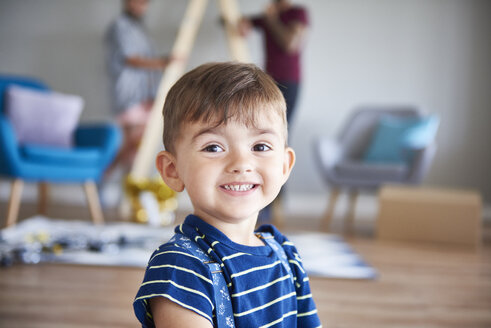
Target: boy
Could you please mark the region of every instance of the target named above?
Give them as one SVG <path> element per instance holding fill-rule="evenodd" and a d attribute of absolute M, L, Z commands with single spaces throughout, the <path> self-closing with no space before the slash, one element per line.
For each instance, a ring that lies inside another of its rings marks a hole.
<path fill-rule="evenodd" d="M 294 245 L 272 226 L 262 226 L 255 234 L 254 229 L 259 211 L 274 200 L 291 172 L 295 159 L 294 151 L 287 146 L 286 106 L 283 96 L 272 79 L 254 65 L 234 63 L 212 63 L 200 66 L 184 75 L 169 91 L 163 110 L 165 150 L 157 156 L 156 165 L 166 184 L 178 192 L 186 189 L 193 204 L 194 214 L 187 217 L 181 226 L 176 227 L 176 236 L 154 252 L 149 262 L 144 279 L 134 303 L 135 313 L 145 327 L 296 327 L 319 327 L 320 323 L 310 289 L 308 279 Z M 230 304 L 232 308 L 224 324 L 218 323 Z M 217 281 L 224 278 L 224 287 L 217 295 Z M 208 262 L 216 262 L 220 270 L 211 271 Z M 200 260 L 200 253 L 212 259 L 208 261 Z M 199 251 L 189 251 L 197 244 Z"/>

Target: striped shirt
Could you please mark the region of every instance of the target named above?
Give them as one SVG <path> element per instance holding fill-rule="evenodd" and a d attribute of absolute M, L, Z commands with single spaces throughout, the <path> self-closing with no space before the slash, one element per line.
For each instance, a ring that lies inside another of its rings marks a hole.
<path fill-rule="evenodd" d="M 275 252 L 267 245 L 255 247 L 241 245 L 233 242 L 220 231 L 195 216 L 189 215 L 181 226 L 176 227 L 176 233 L 181 233 L 196 242 L 202 250 L 207 252 L 212 259 L 221 265 L 225 279 L 228 285 L 231 299 L 236 327 L 321 327 L 316 308 L 310 289 L 309 281 L 295 246 L 275 228 L 270 225 L 262 226 L 257 232 L 269 232 L 282 247 L 286 253 L 293 278 L 288 272 Z M 216 327 L 215 316 L 215 306 L 212 275 L 208 267 L 190 253 L 187 249 L 168 241 L 157 249 L 150 258 L 143 282 L 134 301 L 135 314 L 144 327 L 153 327 L 148 300 L 153 297 L 164 297 L 206 318 Z"/>

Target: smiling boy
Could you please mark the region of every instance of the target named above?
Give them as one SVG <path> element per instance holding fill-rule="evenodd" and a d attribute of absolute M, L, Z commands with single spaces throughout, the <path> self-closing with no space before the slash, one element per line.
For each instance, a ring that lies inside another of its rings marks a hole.
<path fill-rule="evenodd" d="M 135 312 L 143 327 L 219 327 L 219 319 L 229 304 L 232 308 L 224 326 L 234 327 L 319 327 L 320 323 L 310 289 L 308 279 L 294 245 L 272 226 L 263 226 L 254 231 L 259 211 L 273 201 L 288 178 L 295 161 L 294 151 L 287 146 L 286 105 L 281 92 L 270 77 L 254 65 L 234 63 L 211 63 L 200 66 L 184 75 L 169 91 L 164 107 L 164 150 L 157 157 L 157 167 L 167 185 L 179 192 L 186 189 L 195 210 L 176 230 L 176 236 L 154 252 L 149 262 L 143 283 L 134 302 Z M 227 286 L 221 293 L 226 301 L 218 300 L 216 274 L 209 269 L 207 262 L 216 262 Z M 190 243 L 195 243 L 200 253 L 205 253 L 211 261 L 203 261 L 191 251 Z"/>

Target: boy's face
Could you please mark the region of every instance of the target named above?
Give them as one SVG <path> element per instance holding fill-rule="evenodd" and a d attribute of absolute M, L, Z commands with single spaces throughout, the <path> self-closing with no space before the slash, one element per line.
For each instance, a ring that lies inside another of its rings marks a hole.
<path fill-rule="evenodd" d="M 200 122 L 184 124 L 181 128 L 181 135 L 176 144 L 176 157 L 167 152 L 160 153 L 157 159 L 157 165 L 166 183 L 172 188 L 178 191 L 186 188 L 195 209 L 195 214 L 211 224 L 215 222 L 237 223 L 250 219 L 256 220 L 259 210 L 272 202 L 287 179 L 293 166 L 295 157 L 293 150 L 285 147 L 282 119 L 276 114 L 269 114 L 262 112 L 256 117 L 258 124 L 254 127 L 248 127 L 241 123 L 233 120 L 214 128 L 212 125 Z"/>

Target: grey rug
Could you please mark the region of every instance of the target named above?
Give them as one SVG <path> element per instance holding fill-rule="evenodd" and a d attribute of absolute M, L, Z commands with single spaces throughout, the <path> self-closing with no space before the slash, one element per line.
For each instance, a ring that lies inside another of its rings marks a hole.
<path fill-rule="evenodd" d="M 57 262 L 105 266 L 121 266 L 146 267 L 149 258 L 154 249 L 172 237 L 174 228 L 170 227 L 154 227 L 132 223 L 108 223 L 103 226 L 95 226 L 88 221 L 58 220 L 49 219 L 41 216 L 37 216 L 21 222 L 15 226 L 0 231 L 0 256 L 4 265 L 13 265 L 17 262 L 31 263 L 48 262 Z M 310 276 L 346 279 L 374 279 L 377 275 L 376 270 L 369 265 L 340 237 L 335 235 L 319 233 L 295 233 L 287 236 L 295 244 L 301 255 L 305 269 Z"/>

